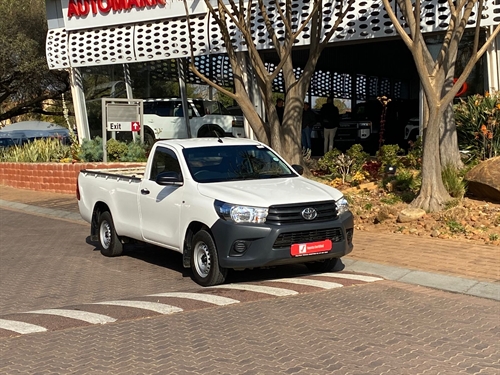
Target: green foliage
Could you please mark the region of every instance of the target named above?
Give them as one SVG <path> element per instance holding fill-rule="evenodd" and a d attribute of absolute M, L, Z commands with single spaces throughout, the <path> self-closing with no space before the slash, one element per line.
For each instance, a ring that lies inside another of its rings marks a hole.
<path fill-rule="evenodd" d="M 389 205 L 394 205 L 401 202 L 401 198 L 397 195 L 395 194 L 388 194 L 387 196 L 380 199 L 380 202 Z"/>
<path fill-rule="evenodd" d="M 334 99 L 334 104 L 339 110 L 339 114 L 343 114 L 347 112 L 347 107 L 344 101 L 339 99 Z M 321 97 L 317 98 L 313 106 L 313 108 L 319 110 L 326 103 L 327 99 L 326 97 Z"/>
<path fill-rule="evenodd" d="M 459 171 L 454 167 L 450 165 L 443 166 L 442 175 L 443 183 L 448 192 L 453 198 L 457 198 L 461 199 L 465 195 L 466 187 L 466 183 L 462 176 L 461 176 Z"/>
<path fill-rule="evenodd" d="M 414 142 L 413 142 L 406 156 L 401 157 L 401 164 L 405 166 L 406 168 L 420 170 L 421 168 L 423 149 L 422 138 L 420 137 Z"/>
<path fill-rule="evenodd" d="M 470 96 L 465 99 L 461 99 L 459 103 L 454 106 L 455 118 L 457 126 L 458 141 L 460 149 L 469 150 L 477 158 L 485 159 L 500 155 L 500 91 L 490 93 L 483 95 L 474 95 Z"/>
<path fill-rule="evenodd" d="M 109 139 L 106 144 L 106 148 L 108 156 L 108 160 L 113 162 L 114 161 L 118 161 L 122 160 L 128 152 L 128 148 L 126 143 L 121 142 L 114 139 Z"/>
<path fill-rule="evenodd" d="M 147 146 L 143 145 L 140 141 L 136 141 L 127 144 L 127 152 L 121 157 L 120 161 L 127 162 L 143 162 L 147 160 L 146 151 Z"/>
<path fill-rule="evenodd" d="M 42 139 L 33 141 L 20 146 L 14 146 L 4 150 L 0 151 L 0 161 L 5 162 L 59 162 L 62 160 L 71 160 L 71 147 L 63 144 L 59 139 L 51 138 L 47 139 Z"/>
<path fill-rule="evenodd" d="M 45 52 L 47 29 L 47 24 L 44 0 L 19 1 L 11 0 L 0 0 L 0 7 L 1 20 L 0 25 L 0 80 L 1 84 L 0 107 L 0 121 L 13 118 L 19 119 L 19 116 L 39 110 L 42 102 L 48 99 L 59 98 L 61 93 L 69 90 L 69 84 L 67 71 L 61 70 L 49 70 L 46 59 Z"/>
<path fill-rule="evenodd" d="M 331 173 L 333 175 L 337 175 L 338 173 L 336 163 L 335 163 L 339 155 L 343 154 L 342 153 L 341 151 L 337 149 L 332 149 L 334 150 L 329 151 L 322 157 L 318 160 L 318 165 L 321 170 L 327 171 Z"/>
<path fill-rule="evenodd" d="M 85 138 L 82 143 L 81 148 L 79 155 L 79 159 L 86 162 L 101 162 L 103 159 L 103 147 L 102 138 L 97 137 L 91 140 Z"/>
<path fill-rule="evenodd" d="M 377 161 L 381 162 L 381 168 L 383 172 L 387 166 L 394 166 L 398 167 L 402 165 L 400 156 L 402 155 L 403 151 L 398 145 L 383 145 L 379 150 L 376 155 Z"/>
<path fill-rule="evenodd" d="M 355 144 L 346 151 L 346 155 L 350 157 L 352 161 L 351 172 L 353 175 L 363 169 L 363 165 L 369 160 L 370 156 L 369 154 L 363 151 L 363 147 L 359 144 Z"/>
<path fill-rule="evenodd" d="M 451 233 L 465 233 L 466 231 L 463 225 L 458 222 L 454 220 L 450 220 L 446 223 Z"/>
<path fill-rule="evenodd" d="M 493 233 L 489 235 L 489 240 L 491 241 L 495 241 L 499 239 L 500 238 L 498 234 L 494 233 Z"/>

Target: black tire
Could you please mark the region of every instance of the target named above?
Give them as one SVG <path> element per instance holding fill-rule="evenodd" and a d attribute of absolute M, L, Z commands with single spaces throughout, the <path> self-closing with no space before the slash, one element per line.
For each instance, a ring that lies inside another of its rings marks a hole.
<path fill-rule="evenodd" d="M 201 286 L 211 286 L 221 284 L 224 282 L 227 274 L 227 269 L 220 267 L 218 257 L 217 250 L 212 236 L 206 230 L 201 230 L 194 235 L 192 240 L 190 261 L 191 269 L 193 273 L 193 280 Z"/>
<path fill-rule="evenodd" d="M 107 211 L 100 213 L 99 219 L 98 230 L 99 245 L 101 254 L 108 257 L 112 257 L 121 255 L 123 251 L 123 245 L 115 230 L 111 214 Z"/>
<path fill-rule="evenodd" d="M 204 125 L 198 132 L 197 138 L 213 137 L 224 137 L 225 133 L 222 128 L 221 128 L 217 125 L 207 124 L 209 125 Z"/>
<path fill-rule="evenodd" d="M 315 273 L 328 272 L 333 270 L 339 261 L 339 259 L 337 258 L 333 258 L 329 259 L 323 260 L 322 261 L 306 263 L 307 268 L 312 272 Z"/>
<path fill-rule="evenodd" d="M 154 134 L 150 129 L 146 127 L 145 129 L 144 136 L 144 143 L 148 148 L 152 148 L 156 140 Z"/>

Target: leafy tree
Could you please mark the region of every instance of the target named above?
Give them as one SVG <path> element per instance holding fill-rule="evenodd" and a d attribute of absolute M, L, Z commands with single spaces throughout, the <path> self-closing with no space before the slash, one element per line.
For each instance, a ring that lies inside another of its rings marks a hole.
<path fill-rule="evenodd" d="M 347 107 L 344 101 L 343 101 L 339 99 L 334 99 L 334 104 L 339 110 L 339 114 L 343 114 L 347 112 Z M 326 102 L 327 98 L 325 97 L 319 97 L 321 98 L 317 98 L 314 105 L 314 109 L 315 109 L 319 110 Z"/>
<path fill-rule="evenodd" d="M 234 76 L 235 92 L 229 91 L 207 78 L 191 62 L 190 69 L 203 81 L 230 97 L 238 103 L 257 138 L 272 147 L 289 162 L 295 164 L 305 164 L 301 152 L 301 120 L 304 99 L 310 84 L 318 59 L 355 0 L 343 0 L 335 2 L 335 8 L 331 13 L 331 20 L 328 25 L 323 25 L 323 15 L 327 5 L 321 0 L 314 0 L 309 3 L 310 9 L 306 18 L 301 21 L 296 18 L 297 11 L 292 0 L 285 0 L 281 3 L 262 0 L 252 1 L 219 0 L 215 2 L 208 0 L 204 0 L 211 17 L 217 22 L 229 59 Z M 253 38 L 253 18 L 249 9 L 255 8 L 255 18 L 261 19 L 279 61 L 274 69 L 268 70 Z M 295 75 L 292 57 L 292 49 L 297 39 L 304 34 L 308 34 L 309 47 L 303 52 L 308 54 L 308 60 L 299 76 Z M 249 76 L 257 85 L 263 98 L 267 119 L 259 116 L 244 83 L 248 65 L 252 67 L 253 75 Z M 285 110 L 282 126 L 280 124 L 275 106 L 275 99 L 273 91 L 273 81 L 281 71 L 286 89 Z M 231 39 L 237 34 L 248 50 L 244 53 L 237 52 L 233 47 Z M 189 15 L 188 3 L 184 0 L 186 14 Z M 187 15 L 186 21 L 190 22 Z"/>
<path fill-rule="evenodd" d="M 0 5 L 0 13 L 2 17 L 0 24 L 0 122 L 27 114 L 54 114 L 45 109 L 44 103 L 53 99 L 60 98 L 61 94 L 69 90 L 69 80 L 67 71 L 49 70 L 45 56 L 45 46 L 47 30 L 47 25 L 44 0 L 27 0 L 23 1 L 9 0 L 1 0 Z"/>
<path fill-rule="evenodd" d="M 413 55 L 415 63 L 425 95 L 426 107 L 426 115 L 423 120 L 424 130 L 422 170 L 422 184 L 419 194 L 411 204 L 429 211 L 439 211 L 451 198 L 443 183 L 441 171 L 444 165 L 443 160 L 447 152 L 440 149 L 440 141 L 443 131 L 440 126 L 445 112 L 477 62 L 500 32 L 500 25 L 497 26 L 480 48 L 480 23 L 482 18 L 483 0 L 460 0 L 453 2 L 449 1 L 448 6 L 450 14 L 447 31 L 444 36 L 440 51 L 436 57 L 432 56 L 420 29 L 422 16 L 427 11 L 421 8 L 421 2 L 417 1 L 413 3 L 407 0 L 396 0 L 397 7 L 388 0 L 383 0 L 385 8 L 397 31 Z M 476 23 L 474 44 L 471 56 L 454 85 L 452 81 L 458 48 L 467 26 L 473 12 L 476 17 Z M 408 29 L 404 28 L 395 12 L 395 7 L 400 11 Z M 444 132 L 448 131 L 457 130 L 444 128 Z"/>

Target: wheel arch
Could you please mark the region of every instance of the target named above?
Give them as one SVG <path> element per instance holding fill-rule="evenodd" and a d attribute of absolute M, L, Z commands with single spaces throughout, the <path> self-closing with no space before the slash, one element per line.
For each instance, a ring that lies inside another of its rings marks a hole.
<path fill-rule="evenodd" d="M 197 133 L 197 137 L 214 137 L 218 136 L 215 134 L 217 134 L 221 137 L 223 137 L 226 133 L 223 128 L 219 125 L 215 124 L 204 124 L 199 128 Z"/>
<path fill-rule="evenodd" d="M 191 222 L 186 230 L 183 243 L 183 268 L 190 268 L 190 264 L 191 244 L 194 234 L 201 230 L 205 230 L 213 236 L 211 230 L 206 224 L 196 221 Z"/>
<path fill-rule="evenodd" d="M 105 203 L 101 201 L 95 203 L 93 210 L 91 222 L 91 241 L 98 241 L 99 219 L 100 214 L 103 212 L 109 211 L 111 215 L 111 211 L 106 203 Z"/>

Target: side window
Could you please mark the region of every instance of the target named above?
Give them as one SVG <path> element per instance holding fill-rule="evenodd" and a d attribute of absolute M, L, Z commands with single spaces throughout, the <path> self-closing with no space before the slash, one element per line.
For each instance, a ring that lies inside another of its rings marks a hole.
<path fill-rule="evenodd" d="M 174 115 L 173 112 L 173 102 L 157 102 L 156 105 L 156 113 L 158 116 L 165 117 L 170 117 Z"/>
<path fill-rule="evenodd" d="M 154 102 L 144 102 L 143 111 L 144 109 L 144 114 L 154 114 Z"/>
<path fill-rule="evenodd" d="M 149 180 L 156 180 L 157 174 L 165 172 L 177 172 L 180 176 L 181 172 L 180 165 L 176 155 L 172 150 L 162 147 L 158 147 L 155 152 L 154 158 L 153 158 L 150 176 Z"/>

